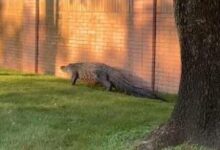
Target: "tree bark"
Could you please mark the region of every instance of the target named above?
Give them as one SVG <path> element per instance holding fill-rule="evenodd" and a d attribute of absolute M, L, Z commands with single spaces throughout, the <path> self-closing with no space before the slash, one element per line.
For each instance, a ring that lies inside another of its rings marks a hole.
<path fill-rule="evenodd" d="M 181 80 L 179 92 L 179 98 L 170 119 L 167 124 L 163 125 L 157 129 L 143 142 L 136 149 L 157 150 L 170 146 L 174 146 L 186 142 L 202 145 L 217 149 L 220 149 L 220 73 L 220 0 L 174 0 L 175 15 L 179 36 L 181 50 L 182 70 Z"/>

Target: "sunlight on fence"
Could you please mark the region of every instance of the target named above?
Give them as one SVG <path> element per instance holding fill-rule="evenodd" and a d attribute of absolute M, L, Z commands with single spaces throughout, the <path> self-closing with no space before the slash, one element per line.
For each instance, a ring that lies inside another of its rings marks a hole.
<path fill-rule="evenodd" d="M 58 76 L 64 76 L 59 67 L 68 63 L 79 62 L 101 62 L 113 66 L 125 69 L 130 71 L 147 81 L 149 86 L 151 85 L 152 75 L 153 26 L 155 22 L 153 22 L 153 0 L 39 0 L 39 22 L 37 21 L 36 12 L 37 5 L 36 1 L 22 0 L 0 0 L 0 66 L 11 68 L 28 72 L 34 72 L 36 65 L 36 56 L 39 61 L 38 67 L 39 73 L 54 74 Z M 177 92 L 179 83 L 180 73 L 180 58 L 179 47 L 172 9 L 172 0 L 158 0 L 157 18 L 156 23 L 157 27 L 156 32 L 156 90 L 172 92 Z M 39 52 L 37 56 L 36 49 Z"/>

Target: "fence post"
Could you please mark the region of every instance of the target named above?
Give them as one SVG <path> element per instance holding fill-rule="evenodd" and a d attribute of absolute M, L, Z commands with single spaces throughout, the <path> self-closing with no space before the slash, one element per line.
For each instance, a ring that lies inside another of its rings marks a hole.
<path fill-rule="evenodd" d="M 36 18 L 35 25 L 35 72 L 37 75 L 38 71 L 39 57 L 39 29 L 40 17 L 39 10 L 40 12 L 39 0 L 36 0 L 36 9 L 35 7 L 36 11 L 36 16 L 35 20 Z"/>
<path fill-rule="evenodd" d="M 153 33 L 152 38 L 152 88 L 153 92 L 155 92 L 155 88 L 156 72 L 156 44 L 157 40 L 156 42 L 157 36 L 157 0 L 153 0 L 153 28 L 152 28 L 153 30 L 152 35 Z"/>

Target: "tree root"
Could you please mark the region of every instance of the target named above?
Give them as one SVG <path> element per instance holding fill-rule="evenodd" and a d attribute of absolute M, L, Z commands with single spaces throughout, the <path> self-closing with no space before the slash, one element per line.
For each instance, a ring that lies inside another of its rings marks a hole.
<path fill-rule="evenodd" d="M 180 125 L 179 127 L 177 124 L 171 122 L 169 123 L 168 123 L 159 127 L 159 128 L 153 131 L 148 138 L 143 141 L 136 147 L 134 148 L 137 150 L 159 150 L 163 148 L 165 148 L 170 146 L 174 146 L 184 143 L 186 139 L 183 129 Z"/>

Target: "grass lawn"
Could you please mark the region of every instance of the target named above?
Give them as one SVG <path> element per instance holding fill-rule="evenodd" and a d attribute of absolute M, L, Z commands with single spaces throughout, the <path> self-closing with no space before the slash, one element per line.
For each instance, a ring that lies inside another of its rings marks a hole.
<path fill-rule="evenodd" d="M 97 88 L 87 87 L 80 84 L 73 87 L 68 80 L 61 79 L 50 76 L 39 76 L 27 74 L 22 74 L 6 70 L 0 69 L 0 150 L 123 150 L 132 149 L 135 143 L 157 126 L 168 119 L 174 105 L 173 103 L 167 103 L 159 102 L 148 99 L 137 98 L 114 92 L 107 92 L 101 88 Z"/>

